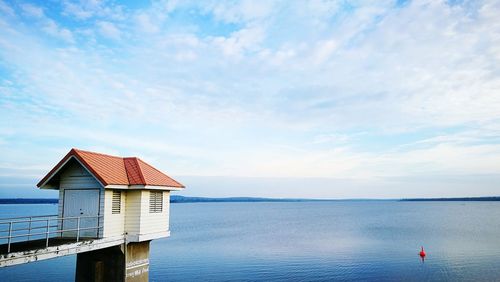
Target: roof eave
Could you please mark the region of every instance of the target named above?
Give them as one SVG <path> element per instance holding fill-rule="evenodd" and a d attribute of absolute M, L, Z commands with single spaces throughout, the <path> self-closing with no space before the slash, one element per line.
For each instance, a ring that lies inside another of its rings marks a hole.
<path fill-rule="evenodd" d="M 71 149 L 49 172 L 37 183 L 37 187 L 43 189 L 43 188 L 51 179 L 69 160 L 74 152 L 74 149 Z"/>
<path fill-rule="evenodd" d="M 160 185 L 108 185 L 103 188 L 108 189 L 118 189 L 139 190 L 161 190 L 176 191 L 180 191 L 186 189 L 183 187 L 166 186 Z"/>

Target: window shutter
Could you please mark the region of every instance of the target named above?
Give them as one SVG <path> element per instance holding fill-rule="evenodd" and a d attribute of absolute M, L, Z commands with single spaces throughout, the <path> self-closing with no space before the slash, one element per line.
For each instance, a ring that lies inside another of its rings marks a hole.
<path fill-rule="evenodd" d="M 121 212 L 121 191 L 113 190 L 112 201 L 112 214 L 120 214 Z"/>
<path fill-rule="evenodd" d="M 160 213 L 162 212 L 163 204 L 163 192 L 151 191 L 150 192 L 150 204 L 149 209 L 150 213 Z"/>

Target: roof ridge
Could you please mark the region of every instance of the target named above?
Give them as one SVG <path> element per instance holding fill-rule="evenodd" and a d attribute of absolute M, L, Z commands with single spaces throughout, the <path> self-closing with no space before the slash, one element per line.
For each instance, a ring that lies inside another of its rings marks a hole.
<path fill-rule="evenodd" d="M 124 165 L 126 169 L 127 179 L 128 177 L 129 181 L 130 184 L 129 171 L 125 165 L 125 160 L 131 160 L 135 161 L 136 166 L 137 165 L 139 177 L 141 178 L 142 183 L 146 183 L 145 179 L 138 161 L 138 158 L 136 157 L 123 157 Z"/>
<path fill-rule="evenodd" d="M 73 150 L 78 153 L 78 152 L 82 152 L 87 153 L 98 155 L 110 157 L 121 159 L 123 159 L 123 157 L 116 156 L 102 153 L 95 152 L 91 151 L 83 150 L 75 148 L 72 148 L 72 150 Z"/>

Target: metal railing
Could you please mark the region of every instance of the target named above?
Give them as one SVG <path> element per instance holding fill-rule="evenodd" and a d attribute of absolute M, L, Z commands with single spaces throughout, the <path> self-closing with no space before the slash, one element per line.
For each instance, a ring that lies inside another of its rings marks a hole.
<path fill-rule="evenodd" d="M 0 219 L 0 244 L 7 244 L 7 253 L 10 253 L 12 244 L 22 242 L 45 239 L 45 247 L 49 247 L 49 239 L 54 238 L 60 238 L 75 239 L 77 243 L 82 238 L 98 238 L 102 228 L 100 219 L 104 216 L 90 216 L 68 217 L 57 217 L 57 215 L 41 215 L 39 216 L 33 216 L 9 218 Z M 84 231 L 95 230 L 95 232 L 86 232 Z M 41 232 L 37 230 L 42 229 Z"/>

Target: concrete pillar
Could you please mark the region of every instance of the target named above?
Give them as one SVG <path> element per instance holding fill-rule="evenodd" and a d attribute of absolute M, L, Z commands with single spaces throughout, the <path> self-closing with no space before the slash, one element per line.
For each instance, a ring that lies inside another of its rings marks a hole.
<path fill-rule="evenodd" d="M 124 263 L 125 257 L 120 246 L 116 246 L 108 248 L 87 252 L 77 254 L 76 270 L 75 281 L 79 282 L 90 281 L 98 282 L 111 281 L 123 281 L 125 265 Z"/>
<path fill-rule="evenodd" d="M 130 243 L 118 246 L 77 254 L 77 259 L 75 281 L 79 282 L 88 281 L 100 282 L 109 281 L 142 282 L 147 282 L 149 279 L 149 245 L 150 241 L 144 242 Z"/>
<path fill-rule="evenodd" d="M 149 281 L 149 255 L 150 241 L 143 242 L 129 243 L 126 245 L 125 260 L 125 281 L 130 282 L 145 282 Z"/>

